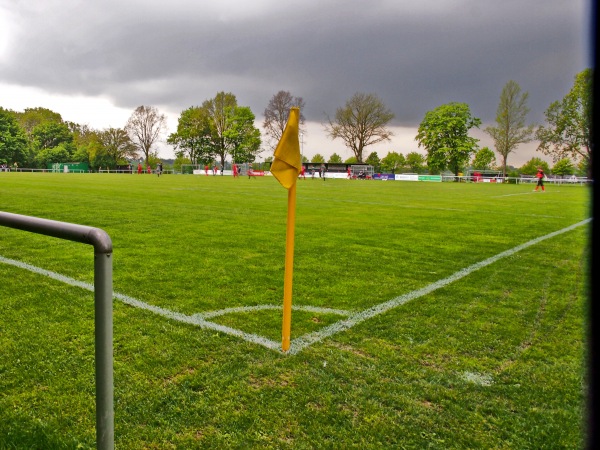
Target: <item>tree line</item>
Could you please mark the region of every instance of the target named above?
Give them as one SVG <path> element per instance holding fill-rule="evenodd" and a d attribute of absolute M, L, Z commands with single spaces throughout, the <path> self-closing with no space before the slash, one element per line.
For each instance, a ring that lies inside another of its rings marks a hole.
<path fill-rule="evenodd" d="M 501 93 L 494 126 L 487 126 L 484 131 L 492 137 L 496 151 L 501 158 L 500 168 L 506 177 L 509 155 L 515 152 L 519 145 L 534 140 L 540 141 L 537 150 L 552 157 L 554 164 L 553 172 L 562 175 L 573 174 L 576 164 L 579 170 L 591 178 L 592 70 L 586 69 L 576 75 L 573 87 L 562 100 L 553 102 L 545 112 L 546 125 L 537 126 L 527 123 L 528 107 L 528 92 L 522 92 L 519 84 L 512 80 L 505 85 Z M 495 165 L 495 153 L 487 148 L 479 149 L 478 140 L 469 135 L 469 130 L 480 127 L 481 120 L 473 115 L 466 103 L 452 102 L 438 107 L 426 113 L 420 125 L 415 139 L 426 152 L 425 165 L 430 173 L 438 173 L 448 170 L 457 175 L 471 164 L 476 169 L 487 169 Z M 367 146 L 390 139 L 391 133 L 387 127 L 394 115 L 376 95 L 356 94 L 342 107 L 337 109 L 333 119 L 329 118 L 326 128 L 331 138 L 341 138 L 349 149 L 353 152 L 357 162 L 368 162 L 376 167 L 397 169 L 406 165 L 401 154 L 389 153 L 379 164 L 377 154 L 372 152 L 365 161 L 362 154 Z M 532 158 L 532 164 L 526 164 L 522 171 L 531 172 L 530 165 L 535 164 L 549 170 L 548 164 L 539 158 Z"/>
<path fill-rule="evenodd" d="M 22 167 L 45 167 L 52 163 L 73 161 L 86 162 L 93 168 L 119 166 L 142 157 L 147 165 L 155 165 L 158 159 L 157 145 L 162 134 L 166 132 L 166 118 L 155 107 L 142 105 L 136 108 L 123 128 L 92 129 L 88 126 L 62 120 L 60 114 L 45 108 L 27 108 L 21 113 L 0 107 L 0 164 L 16 164 Z M 341 139 L 354 156 L 345 162 L 367 163 L 387 171 L 421 171 L 425 169 L 432 173 L 450 170 L 456 175 L 470 164 L 479 170 L 495 166 L 495 153 L 487 147 L 480 149 L 477 140 L 469 135 L 470 130 L 479 127 L 481 120 L 472 114 L 467 104 L 455 102 L 439 106 L 426 114 L 419 126 L 415 139 L 426 152 L 425 157 L 416 151 L 404 155 L 393 151 L 380 160 L 375 151 L 364 158 L 368 146 L 390 140 L 392 135 L 388 125 L 395 116 L 375 94 L 355 93 L 331 118 L 327 115 L 325 129 L 330 139 Z M 264 147 L 274 149 L 285 127 L 291 106 L 305 107 L 304 100 L 286 91 L 278 91 L 269 101 L 264 111 L 263 136 L 255 125 L 256 118 L 250 107 L 238 105 L 236 97 L 233 93 L 220 92 L 200 105 L 191 107 L 181 112 L 176 131 L 168 135 L 166 142 L 174 147 L 178 163 L 207 164 L 218 162 L 223 166 L 227 158 L 241 162 L 254 162 Z M 567 173 L 576 164 L 589 175 L 591 168 L 591 68 L 576 75 L 573 87 L 562 100 L 553 102 L 545 112 L 546 124 L 538 127 L 528 123 L 528 96 L 515 81 L 508 81 L 501 93 L 495 123 L 483 130 L 493 138 L 495 150 L 501 159 L 500 167 L 506 176 L 509 155 L 515 152 L 519 145 L 535 139 L 539 141 L 538 151 L 553 158 L 556 169 Z M 342 162 L 339 155 L 333 154 L 328 162 Z M 312 162 L 324 162 L 324 158 L 318 153 Z M 301 113 L 300 126 L 302 134 L 305 118 Z M 548 164 L 535 158 L 544 167 Z"/>

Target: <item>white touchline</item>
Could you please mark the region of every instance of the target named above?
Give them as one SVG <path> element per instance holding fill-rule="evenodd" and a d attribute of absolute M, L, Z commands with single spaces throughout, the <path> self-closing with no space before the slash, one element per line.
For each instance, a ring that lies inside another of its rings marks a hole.
<path fill-rule="evenodd" d="M 333 335 L 346 330 L 371 318 L 384 313 L 409 301 L 423 296 L 452 283 L 486 266 L 545 240 L 567 232 L 591 222 L 591 218 L 546 235 L 537 238 L 462 269 L 446 278 L 442 279 L 422 288 L 402 295 L 359 312 L 319 307 L 293 305 L 294 310 L 346 316 L 346 318 L 325 327 L 318 331 L 306 334 L 295 339 L 291 343 L 290 348 L 286 354 L 290 355 L 297 354 L 306 348 Z M 137 299 L 117 292 L 113 292 L 113 297 L 128 305 L 145 310 L 166 318 L 208 329 L 222 332 L 281 353 L 281 343 L 268 339 L 264 337 L 212 322 L 207 319 L 233 313 L 242 313 L 263 310 L 280 309 L 282 305 L 262 305 L 228 308 L 196 314 L 190 316 L 146 303 Z M 93 292 L 94 288 L 93 284 L 84 282 L 19 261 L 0 256 L 0 262 L 39 274 L 61 282 Z"/>

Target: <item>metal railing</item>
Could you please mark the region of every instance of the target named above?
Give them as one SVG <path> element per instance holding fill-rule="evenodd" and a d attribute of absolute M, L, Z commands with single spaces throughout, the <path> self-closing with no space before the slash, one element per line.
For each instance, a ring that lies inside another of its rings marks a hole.
<path fill-rule="evenodd" d="M 106 232 L 98 228 L 3 212 L 0 212 L 0 226 L 7 227 L 91 245 L 94 247 L 94 292 L 95 314 L 95 364 L 96 386 L 96 428 L 97 448 L 101 450 L 114 450 L 114 394 L 113 371 L 113 327 L 112 304 L 113 285 L 112 276 L 112 241 Z"/>

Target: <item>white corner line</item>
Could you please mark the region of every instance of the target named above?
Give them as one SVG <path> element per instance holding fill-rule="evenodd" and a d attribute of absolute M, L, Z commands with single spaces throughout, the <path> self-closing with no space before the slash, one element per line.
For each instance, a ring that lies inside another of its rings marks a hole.
<path fill-rule="evenodd" d="M 310 346 L 338 333 L 349 329 L 367 320 L 448 285 L 474 272 L 495 262 L 541 242 L 577 228 L 593 220 L 589 218 L 570 226 L 537 238 L 462 269 L 446 278 L 437 281 L 424 287 L 399 296 L 393 299 L 359 312 L 353 312 L 345 310 L 298 305 L 292 308 L 296 310 L 345 316 L 346 318 L 325 327 L 318 331 L 306 334 L 293 340 L 287 353 L 281 350 L 281 343 L 271 340 L 259 335 L 244 332 L 240 330 L 212 322 L 206 319 L 233 313 L 241 313 L 262 310 L 280 309 L 282 305 L 260 305 L 228 308 L 196 314 L 190 316 L 146 303 L 135 298 L 113 291 L 113 297 L 130 306 L 145 310 L 166 318 L 193 325 L 205 329 L 210 329 L 224 333 L 287 355 L 295 355 Z M 0 262 L 39 274 L 61 282 L 93 292 L 94 288 L 93 284 L 84 282 L 16 260 L 6 258 L 0 255 Z"/>

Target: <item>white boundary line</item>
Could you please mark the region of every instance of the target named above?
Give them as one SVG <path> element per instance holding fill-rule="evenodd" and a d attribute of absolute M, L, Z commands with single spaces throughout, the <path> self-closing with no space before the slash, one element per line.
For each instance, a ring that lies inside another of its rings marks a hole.
<path fill-rule="evenodd" d="M 573 230 L 593 221 L 589 218 L 570 226 L 537 238 L 462 269 L 446 278 L 442 279 L 422 288 L 402 295 L 359 312 L 353 312 L 344 310 L 306 306 L 293 306 L 295 310 L 319 313 L 335 314 L 347 317 L 318 331 L 306 334 L 295 339 L 291 342 L 290 349 L 286 354 L 294 355 L 314 344 L 320 342 L 333 335 L 349 329 L 367 320 L 448 285 L 470 274 L 499 260 L 546 240 Z M 228 308 L 196 314 L 190 316 L 152 305 L 120 293 L 114 292 L 113 297 L 128 305 L 145 310 L 166 318 L 197 326 L 203 329 L 209 329 L 222 332 L 281 353 L 281 343 L 271 340 L 259 335 L 244 332 L 240 330 L 212 322 L 207 319 L 233 313 L 242 313 L 263 310 L 280 309 L 282 305 L 262 305 Z M 61 282 L 93 292 L 95 286 L 32 265 L 0 256 L 0 262 L 39 274 Z"/>

